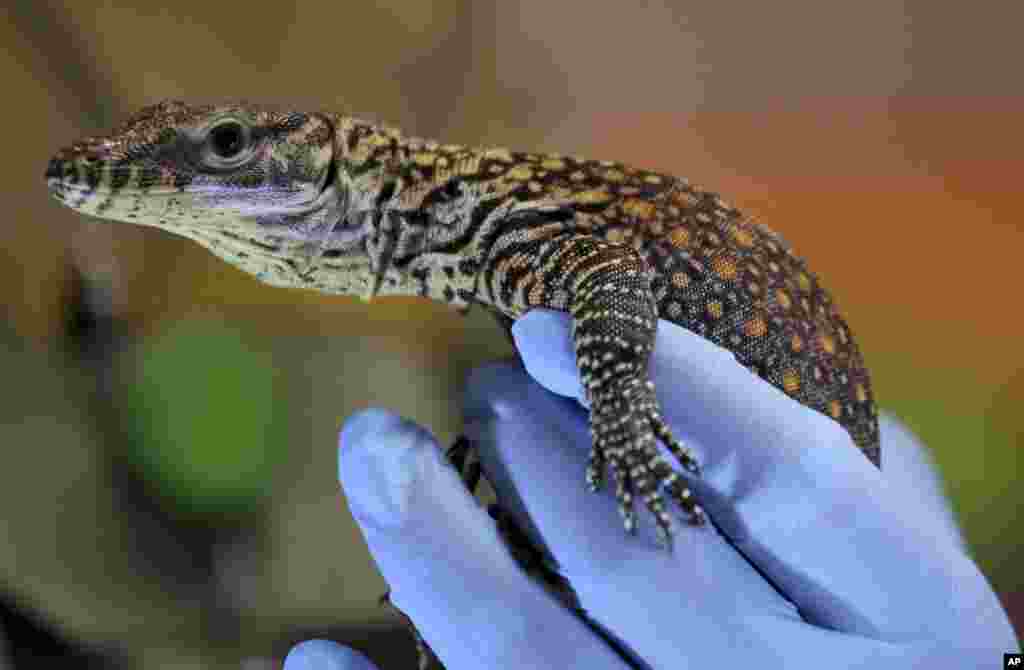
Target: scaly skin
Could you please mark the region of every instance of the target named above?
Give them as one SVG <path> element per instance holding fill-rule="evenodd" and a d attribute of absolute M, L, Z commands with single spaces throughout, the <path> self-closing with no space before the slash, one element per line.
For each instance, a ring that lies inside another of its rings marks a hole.
<path fill-rule="evenodd" d="M 507 323 L 536 306 L 571 312 L 578 367 L 590 402 L 593 447 L 585 478 L 596 490 L 610 469 L 627 531 L 635 529 L 634 496 L 641 499 L 669 543 L 671 522 L 662 494 L 666 494 L 698 524 L 704 517 L 681 475 L 658 453 L 659 440 L 690 476 L 698 474 L 698 464 L 664 424 L 647 368 L 658 317 L 670 320 L 732 351 L 739 362 L 798 401 L 839 421 L 875 466 L 880 458 L 877 418 L 868 373 L 850 331 L 826 290 L 778 235 L 685 180 L 608 162 L 556 155 L 469 148 L 402 136 L 398 130 L 331 113 L 279 113 L 255 105 L 195 106 L 168 101 L 143 110 L 104 139 L 88 139 L 58 153 L 46 172 L 52 196 L 84 214 L 159 228 L 193 239 L 221 258 L 270 284 L 361 296 L 419 295 L 462 307 L 482 303 Z"/>

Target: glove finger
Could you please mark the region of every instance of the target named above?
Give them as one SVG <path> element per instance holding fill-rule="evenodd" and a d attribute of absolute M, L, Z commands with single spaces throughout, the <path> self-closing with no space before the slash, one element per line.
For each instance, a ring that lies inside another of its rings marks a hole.
<path fill-rule="evenodd" d="M 391 586 L 390 599 L 415 622 L 420 633 L 447 667 L 575 667 L 619 669 L 627 667 L 582 622 L 559 606 L 545 591 L 523 575 L 502 544 L 492 521 L 465 489 L 454 468 L 445 463 L 435 440 L 421 428 L 381 410 L 368 410 L 351 417 L 342 430 L 339 463 L 341 480 L 351 508 L 380 571 Z"/>
<path fill-rule="evenodd" d="M 984 580 L 960 547 L 946 535 L 935 537 L 932 527 L 907 514 L 903 499 L 911 494 L 898 484 L 892 484 L 855 449 L 848 434 L 837 422 L 793 400 L 737 363 L 730 352 L 676 325 L 661 320 L 650 368 L 666 420 L 704 463 L 704 476 L 692 486 L 705 508 L 735 546 L 792 600 L 807 620 L 823 627 L 869 636 L 921 636 L 938 640 L 962 637 L 964 620 L 993 626 L 1004 617 L 992 591 L 979 589 L 947 593 L 933 585 Z M 568 315 L 532 312 L 516 322 L 515 339 L 551 338 L 556 320 L 564 323 L 563 338 L 569 337 Z M 525 363 L 542 384 L 547 370 L 572 365 L 559 348 L 549 347 L 543 360 Z M 883 453 L 886 441 L 899 438 L 883 434 Z"/>
<path fill-rule="evenodd" d="M 907 496 L 906 503 L 919 505 L 921 510 L 912 515 L 922 524 L 930 524 L 935 537 L 950 536 L 962 549 L 966 546 L 949 502 L 943 490 L 943 484 L 930 453 L 911 431 L 894 417 L 884 412 L 879 417 L 881 434 L 886 438 L 885 450 L 882 454 L 884 475 L 890 485 L 916 492 L 914 496 Z"/>
<path fill-rule="evenodd" d="M 303 642 L 293 647 L 284 660 L 283 670 L 378 670 L 376 665 L 360 652 L 343 645 L 327 640 L 316 639 Z"/>
<path fill-rule="evenodd" d="M 652 667 L 676 667 L 703 658 L 706 650 L 727 648 L 736 642 L 737 631 L 755 626 L 751 620 L 772 617 L 782 624 L 803 625 L 795 609 L 710 527 L 696 528 L 679 525 L 671 555 L 659 546 L 651 516 L 640 514 L 638 537 L 626 536 L 610 490 L 590 494 L 584 483 L 585 461 L 590 438 L 585 411 L 567 399 L 558 399 L 533 382 L 517 363 L 500 363 L 480 367 L 471 374 L 465 399 L 466 433 L 477 446 L 483 467 L 502 504 L 525 529 L 532 527 L 575 590 L 589 617 L 627 646 L 639 658 Z M 744 641 L 751 653 L 772 654 L 773 641 Z"/>
<path fill-rule="evenodd" d="M 723 664 L 738 667 L 792 668 L 819 662 L 821 658 L 838 659 L 841 667 L 883 669 L 911 667 L 972 667 L 990 654 L 984 648 L 1017 648 L 1011 637 L 985 636 L 998 642 L 984 646 L 971 639 L 978 649 L 956 648 L 950 641 L 919 638 L 897 641 L 845 634 L 806 623 L 794 608 L 713 532 L 681 528 L 673 556 L 649 548 L 641 538 L 625 537 L 614 520 L 613 504 L 607 495 L 589 496 L 571 485 L 571 475 L 582 473 L 583 458 L 565 464 L 562 454 L 580 454 L 587 439 L 584 414 L 568 400 L 561 404 L 532 382 L 518 365 L 498 364 L 482 368 L 473 374 L 466 398 L 470 417 L 467 433 L 477 442 L 481 460 L 503 503 L 523 527 L 534 526 L 575 588 L 588 615 L 635 655 L 644 667 L 703 667 Z M 641 534 L 653 541 L 653 524 L 641 519 Z"/>

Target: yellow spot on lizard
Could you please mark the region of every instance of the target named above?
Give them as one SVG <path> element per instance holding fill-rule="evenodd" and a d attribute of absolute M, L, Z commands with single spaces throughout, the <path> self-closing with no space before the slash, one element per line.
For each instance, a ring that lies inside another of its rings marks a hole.
<path fill-rule="evenodd" d="M 697 204 L 698 201 L 696 197 L 690 193 L 682 191 L 676 191 L 672 196 L 675 203 L 684 210 L 692 207 Z"/>
<path fill-rule="evenodd" d="M 492 148 L 487 150 L 483 153 L 484 157 L 488 159 L 509 163 L 515 162 L 509 150 L 505 148 Z"/>
<path fill-rule="evenodd" d="M 606 240 L 613 243 L 619 243 L 625 240 L 628 236 L 627 229 L 620 227 L 616 227 L 607 230 L 605 236 Z"/>
<path fill-rule="evenodd" d="M 740 246 L 748 248 L 754 246 L 754 236 L 747 230 L 738 226 L 734 228 L 732 236 L 735 242 Z"/>
<path fill-rule="evenodd" d="M 767 325 L 763 318 L 759 317 L 755 317 L 744 324 L 744 331 L 748 337 L 762 337 L 767 334 Z"/>
<path fill-rule="evenodd" d="M 522 165 L 517 165 L 509 170 L 506 174 L 507 177 L 518 181 L 526 181 L 532 178 L 533 174 L 533 170 L 529 167 Z"/>
<path fill-rule="evenodd" d="M 735 278 L 737 274 L 737 268 L 735 259 L 731 256 L 723 254 L 714 257 L 711 262 L 712 268 L 717 275 L 724 280 L 731 280 Z"/>
<path fill-rule="evenodd" d="M 799 391 L 801 385 L 800 374 L 795 370 L 789 367 L 783 374 L 783 386 L 786 393 L 793 395 Z"/>
<path fill-rule="evenodd" d="M 426 152 L 418 152 L 413 156 L 413 160 L 418 166 L 427 167 L 433 165 L 437 157 L 435 154 Z"/>
<path fill-rule="evenodd" d="M 611 199 L 611 195 L 608 191 L 601 189 L 590 189 L 576 193 L 574 199 L 579 204 L 598 204 L 607 202 Z"/>
<path fill-rule="evenodd" d="M 637 198 L 629 198 L 622 203 L 622 210 L 625 215 L 643 219 L 647 219 L 652 217 L 656 209 L 654 204 L 645 200 Z"/>
<path fill-rule="evenodd" d="M 668 237 L 669 241 L 674 247 L 682 249 L 688 247 L 690 240 L 690 232 L 685 228 L 676 228 L 670 232 Z"/>
<path fill-rule="evenodd" d="M 805 292 L 811 292 L 811 281 L 807 274 L 803 272 L 800 272 L 797 277 L 798 284 L 800 289 Z"/>

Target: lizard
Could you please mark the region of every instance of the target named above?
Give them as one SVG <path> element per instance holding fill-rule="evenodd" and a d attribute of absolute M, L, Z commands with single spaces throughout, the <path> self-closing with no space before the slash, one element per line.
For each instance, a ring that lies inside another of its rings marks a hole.
<path fill-rule="evenodd" d="M 664 543 L 671 549 L 670 500 L 697 526 L 706 516 L 687 482 L 701 474 L 698 461 L 665 424 L 648 368 L 659 318 L 669 320 L 731 351 L 739 363 L 797 401 L 841 423 L 863 455 L 880 468 L 879 424 L 868 371 L 851 331 L 830 294 L 779 234 L 685 179 L 609 161 L 443 143 L 404 135 L 398 128 L 332 112 L 285 111 L 247 103 L 193 105 L 173 100 L 147 106 L 105 136 L 87 138 L 57 152 L 44 173 L 51 196 L 84 215 L 157 228 L 194 240 L 220 258 L 271 285 L 372 298 L 390 295 L 424 296 L 463 309 L 479 304 L 493 312 L 506 327 L 533 307 L 569 311 L 578 370 L 588 402 L 592 444 L 584 479 L 592 491 L 602 487 L 610 471 L 625 530 L 636 531 L 638 501 L 651 513 Z"/>

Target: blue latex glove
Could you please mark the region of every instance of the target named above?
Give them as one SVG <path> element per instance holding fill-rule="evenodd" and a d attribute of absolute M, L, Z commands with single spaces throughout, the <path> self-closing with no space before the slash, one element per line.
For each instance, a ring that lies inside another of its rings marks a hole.
<path fill-rule="evenodd" d="M 944 668 L 997 667 L 1004 652 L 1020 649 L 1008 620 L 991 588 L 969 557 L 922 446 L 893 419 L 881 420 L 883 472 L 869 464 L 838 423 L 802 406 L 740 366 L 728 352 L 673 324 L 661 320 L 651 368 L 662 407 L 675 435 L 696 451 L 705 474 L 693 487 L 718 528 L 677 525 L 672 555 L 659 548 L 651 517 L 643 512 L 637 537 L 626 536 L 611 493 L 589 494 L 582 480 L 591 439 L 570 340 L 568 315 L 536 309 L 517 322 L 512 330 L 527 371 L 517 361 L 484 366 L 471 376 L 466 400 L 467 436 L 477 444 L 485 470 L 520 526 L 536 532 L 576 590 L 589 616 L 629 648 L 644 668 Z M 449 670 L 488 668 L 629 668 L 599 637 L 521 574 L 501 544 L 491 519 L 475 504 L 427 431 L 379 409 L 352 416 L 341 433 L 340 474 L 352 510 L 396 604 L 410 616 Z M 330 642 L 315 641 L 296 646 L 286 661 L 285 670 L 374 667 L 363 657 Z"/>

